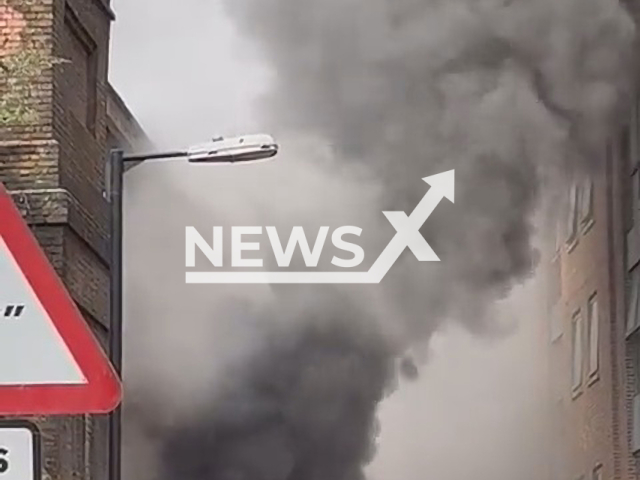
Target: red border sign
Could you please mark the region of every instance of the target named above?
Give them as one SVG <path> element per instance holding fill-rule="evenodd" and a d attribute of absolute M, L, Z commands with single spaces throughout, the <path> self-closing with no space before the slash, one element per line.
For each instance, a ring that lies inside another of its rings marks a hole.
<path fill-rule="evenodd" d="M 5 188 L 0 183 L 0 234 L 66 345 L 88 383 L 75 384 L 0 385 L 0 415 L 38 415 L 94 413 L 107 413 L 115 409 L 121 401 L 122 390 L 120 380 L 85 320 L 54 269 Z M 1 368 L 11 368 L 10 364 Z"/>

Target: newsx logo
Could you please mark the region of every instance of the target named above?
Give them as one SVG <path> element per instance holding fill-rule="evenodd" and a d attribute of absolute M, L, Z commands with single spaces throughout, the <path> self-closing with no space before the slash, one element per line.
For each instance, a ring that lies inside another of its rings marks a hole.
<path fill-rule="evenodd" d="M 410 249 L 419 262 L 441 261 L 421 234 L 419 230 L 444 197 L 454 203 L 454 169 L 422 179 L 431 186 L 410 215 L 400 211 L 384 211 L 383 213 L 397 232 L 368 271 L 250 271 L 186 271 L 186 284 L 218 284 L 222 283 L 245 284 L 274 283 L 285 284 L 328 284 L 356 284 L 379 283 L 406 247 Z M 310 248 L 302 227 L 294 227 L 285 249 L 274 227 L 265 227 L 278 267 L 288 267 L 298 244 L 307 268 L 317 267 L 330 227 L 321 228 L 313 248 Z M 215 268 L 223 267 L 222 227 L 213 227 L 213 243 L 209 244 L 194 227 L 185 227 L 186 248 L 186 268 L 195 268 L 196 249 L 200 250 Z M 242 237 L 249 234 L 262 234 L 263 227 L 232 227 L 231 238 L 231 267 L 236 268 L 262 268 L 263 260 L 242 258 L 242 251 L 259 250 L 259 243 L 244 241 Z M 331 263 L 340 268 L 354 268 L 361 264 L 365 255 L 362 247 L 344 239 L 345 235 L 361 235 L 362 229 L 352 226 L 342 226 L 332 232 L 331 241 L 336 248 L 351 253 L 354 257 L 347 259 L 334 256 Z"/>

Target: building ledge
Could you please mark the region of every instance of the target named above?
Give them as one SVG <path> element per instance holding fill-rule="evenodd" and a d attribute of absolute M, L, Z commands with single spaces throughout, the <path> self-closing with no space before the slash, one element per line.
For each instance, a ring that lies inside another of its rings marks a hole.
<path fill-rule="evenodd" d="M 92 0 L 108 17 L 111 21 L 115 21 L 116 17 L 116 16 L 113 10 L 110 6 L 107 0 Z"/>
<path fill-rule="evenodd" d="M 97 223 L 92 219 L 90 215 L 68 191 L 62 188 L 9 190 L 15 204 L 29 225 L 33 226 L 44 225 L 68 225 L 90 248 L 96 255 L 102 264 L 108 268 L 109 264 L 107 255 L 108 249 L 108 234 L 100 229 Z"/>
<path fill-rule="evenodd" d="M 58 142 L 53 139 L 48 138 L 44 139 L 29 139 L 7 140 L 0 140 L 0 156 L 12 153 L 15 149 L 22 148 L 44 147 L 51 146 L 58 147 Z"/>

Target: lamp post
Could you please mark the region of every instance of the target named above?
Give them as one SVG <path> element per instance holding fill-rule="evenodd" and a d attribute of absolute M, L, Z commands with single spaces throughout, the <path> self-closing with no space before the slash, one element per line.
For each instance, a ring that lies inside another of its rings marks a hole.
<path fill-rule="evenodd" d="M 278 146 L 269 135 L 255 135 L 243 138 L 236 138 L 227 140 L 220 138 L 206 144 L 195 146 L 185 151 L 173 151 L 145 154 L 126 154 L 120 149 L 111 150 L 106 165 L 105 197 L 109 205 L 109 259 L 110 271 L 109 312 L 110 318 L 108 348 L 110 361 L 118 375 L 122 379 L 123 314 L 123 198 L 123 183 L 126 164 L 140 163 L 146 161 L 182 158 L 187 159 L 190 163 L 223 164 L 249 162 L 271 158 L 277 154 Z M 108 472 L 108 480 L 121 480 L 121 407 L 119 406 L 109 415 Z"/>

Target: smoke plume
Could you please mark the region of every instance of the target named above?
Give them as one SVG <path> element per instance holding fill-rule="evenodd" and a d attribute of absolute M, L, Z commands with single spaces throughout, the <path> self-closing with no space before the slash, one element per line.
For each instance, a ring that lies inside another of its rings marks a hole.
<path fill-rule="evenodd" d="M 620 100 L 627 91 L 634 27 L 626 11 L 616 0 L 476 0 L 324 1 L 249 0 L 228 2 L 228 9 L 247 35 L 253 36 L 272 65 L 276 86 L 265 99 L 263 112 L 286 131 L 310 131 L 331 143 L 340 161 L 363 162 L 383 180 L 386 190 L 383 207 L 410 211 L 425 191 L 419 177 L 456 168 L 457 208 L 441 208 L 424 232 L 444 260 L 440 269 L 429 268 L 435 279 L 420 295 L 431 312 L 463 318 L 471 311 L 474 323 L 487 304 L 532 270 L 536 257 L 531 247 L 531 219 L 542 180 L 600 161 Z"/>
<path fill-rule="evenodd" d="M 420 178 L 455 168 L 456 204 L 443 201 L 422 230 L 442 262 L 422 265 L 407 251 L 379 286 L 299 286 L 205 290 L 170 284 L 172 275 L 182 280 L 182 257 L 173 265 L 154 265 L 156 275 L 167 279 L 166 298 L 156 290 L 153 307 L 140 314 L 140 325 L 161 323 L 166 331 L 133 335 L 144 340 L 154 362 L 170 354 L 171 362 L 141 367 L 133 375 L 129 418 L 159 443 L 162 478 L 201 480 L 360 480 L 375 451 L 377 406 L 396 385 L 399 373 L 415 379 L 430 338 L 449 320 L 478 335 L 503 331 L 493 305 L 533 273 L 538 258 L 533 245 L 533 217 L 546 184 L 601 161 L 603 146 L 630 86 L 634 24 L 617 0 L 231 0 L 226 6 L 243 33 L 252 37 L 271 67 L 273 84 L 260 105 L 266 129 L 277 133 L 283 148 L 276 167 L 262 166 L 243 170 L 241 178 L 218 170 L 218 182 L 211 190 L 211 210 L 203 211 L 195 197 L 182 199 L 190 206 L 189 218 L 171 214 L 171 206 L 161 198 L 154 199 L 161 217 L 153 220 L 178 234 L 154 240 L 156 256 L 180 247 L 184 221 L 208 232 L 212 225 L 275 225 L 284 233 L 294 225 L 306 225 L 308 233 L 322 225 L 359 224 L 368 235 L 365 246 L 371 257 L 394 233 L 379 213 L 382 209 L 411 211 L 428 188 Z M 181 341 L 183 314 L 169 296 L 178 296 L 191 307 L 189 322 L 202 317 L 199 333 Z M 201 174 L 183 172 L 191 190 L 205 189 Z M 145 292 L 131 290 L 133 308 L 144 302 Z M 319 155 L 318 145 L 331 147 L 328 156 Z M 151 249 L 140 254 L 152 264 Z M 139 251 L 149 242 L 141 236 Z"/>

